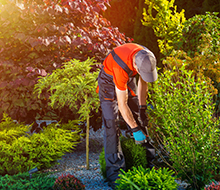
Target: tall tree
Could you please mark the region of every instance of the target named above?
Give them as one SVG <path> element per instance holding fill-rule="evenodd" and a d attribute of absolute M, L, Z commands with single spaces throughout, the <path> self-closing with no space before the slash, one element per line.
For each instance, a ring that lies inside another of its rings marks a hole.
<path fill-rule="evenodd" d="M 9 1 L 0 1 L 0 51 L 1 55 L 0 60 L 0 105 L 1 103 L 0 114 L 7 112 L 13 119 L 24 120 L 28 118 L 34 119 L 37 113 L 45 114 L 47 111 L 45 100 L 38 100 L 32 95 L 34 84 L 36 83 L 39 76 L 45 76 L 53 70 L 60 67 L 62 63 L 68 61 L 73 58 L 84 61 L 89 57 L 95 57 L 97 61 L 104 57 L 108 51 L 117 46 L 130 41 L 125 35 L 119 32 L 118 28 L 110 26 L 112 24 L 99 13 L 105 11 L 108 4 L 108 0 L 33 0 L 23 0 L 21 6 L 18 7 L 16 3 Z"/>

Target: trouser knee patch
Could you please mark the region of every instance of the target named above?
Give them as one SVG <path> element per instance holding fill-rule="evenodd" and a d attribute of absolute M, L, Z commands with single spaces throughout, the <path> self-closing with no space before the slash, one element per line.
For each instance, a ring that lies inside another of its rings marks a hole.
<path fill-rule="evenodd" d="M 109 154 L 117 153 L 118 152 L 117 147 L 119 138 L 118 140 L 118 137 L 117 132 L 115 124 L 115 120 L 106 120 L 105 133 L 106 137 L 105 138 L 105 145 L 106 153 Z"/>

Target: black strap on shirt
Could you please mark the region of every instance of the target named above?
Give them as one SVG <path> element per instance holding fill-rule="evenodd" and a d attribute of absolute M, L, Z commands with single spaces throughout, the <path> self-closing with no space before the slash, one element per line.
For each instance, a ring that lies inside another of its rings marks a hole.
<path fill-rule="evenodd" d="M 112 55 L 113 58 L 116 62 L 128 75 L 130 78 L 133 74 L 133 72 L 121 58 L 116 54 L 114 50 L 111 50 L 113 51 L 109 52 L 103 60 L 103 61 L 107 58 L 109 54 L 113 54 Z"/>
<path fill-rule="evenodd" d="M 116 62 L 128 75 L 130 78 L 133 74 L 133 71 L 131 70 L 130 69 L 124 61 L 116 54 L 114 50 L 112 50 L 111 53 L 113 57 L 113 58 Z"/>

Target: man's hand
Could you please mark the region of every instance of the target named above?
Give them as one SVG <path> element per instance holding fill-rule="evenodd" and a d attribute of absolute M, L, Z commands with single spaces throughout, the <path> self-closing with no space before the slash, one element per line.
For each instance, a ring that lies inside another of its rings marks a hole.
<path fill-rule="evenodd" d="M 137 144 L 141 144 L 146 142 L 146 137 L 140 129 L 139 125 L 138 127 L 134 128 L 131 129 L 131 130 L 133 134 L 134 140 L 135 138 L 135 143 Z"/>

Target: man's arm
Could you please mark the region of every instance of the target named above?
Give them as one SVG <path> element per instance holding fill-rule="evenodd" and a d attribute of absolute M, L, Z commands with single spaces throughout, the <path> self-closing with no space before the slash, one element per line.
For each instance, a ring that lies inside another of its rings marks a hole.
<path fill-rule="evenodd" d="M 134 128 L 138 126 L 134 118 L 133 117 L 132 113 L 129 107 L 128 106 L 127 102 L 128 98 L 128 92 L 126 89 L 125 91 L 119 90 L 116 86 L 115 89 L 116 87 L 116 92 L 118 104 L 119 110 L 120 111 L 123 118 L 126 122 L 131 128 Z"/>
<path fill-rule="evenodd" d="M 140 126 L 138 126 L 134 118 L 133 117 L 132 113 L 130 109 L 127 104 L 128 94 L 127 90 L 124 91 L 120 90 L 116 87 L 116 92 L 118 103 L 119 111 L 121 112 L 122 116 L 126 122 L 130 127 L 134 137 L 136 144 L 140 144 L 145 142 L 146 138 L 146 137 L 140 129 Z"/>
<path fill-rule="evenodd" d="M 146 101 L 148 90 L 148 86 L 147 82 L 144 81 L 141 77 L 142 76 L 139 76 L 138 85 L 138 93 L 139 105 L 146 105 Z"/>

